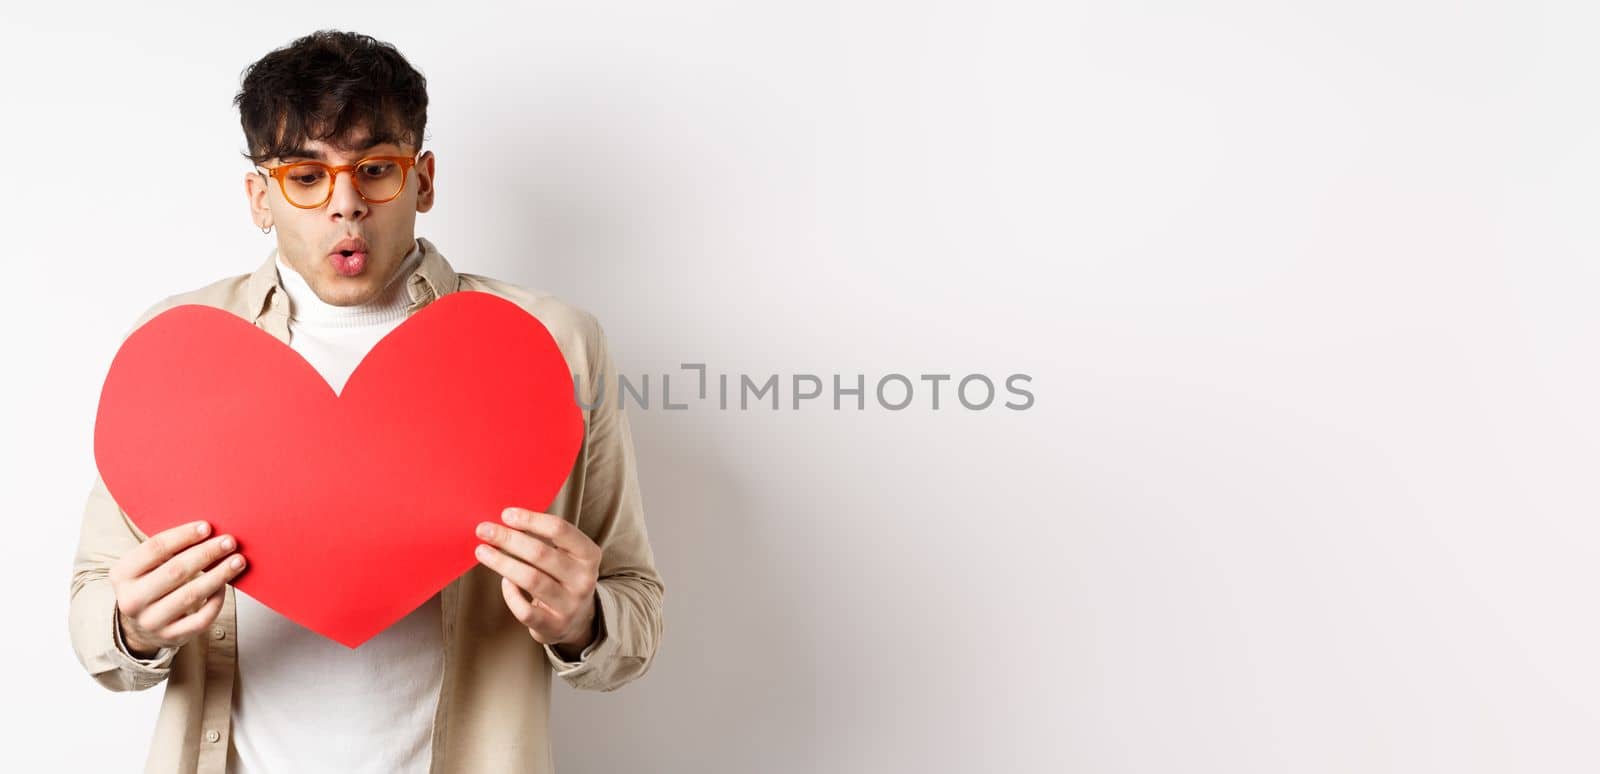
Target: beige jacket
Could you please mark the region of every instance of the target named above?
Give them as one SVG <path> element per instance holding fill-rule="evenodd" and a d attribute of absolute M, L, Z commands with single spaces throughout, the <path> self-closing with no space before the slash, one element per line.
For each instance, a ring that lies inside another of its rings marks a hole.
<path fill-rule="evenodd" d="M 430 241 L 418 238 L 425 257 L 406 280 L 412 313 L 444 294 L 460 290 L 488 292 L 519 304 L 548 328 L 580 383 L 585 433 L 576 464 L 548 510 L 575 524 L 603 550 L 597 593 L 601 625 L 600 639 L 583 662 L 570 662 L 533 639 L 505 607 L 496 573 L 479 564 L 442 590 L 444 672 L 433 735 L 431 772 L 546 774 L 554 769 L 548 722 L 552 671 L 577 690 L 612 691 L 648 672 L 662 635 L 663 582 L 656 570 L 644 520 L 628 420 L 614 391 L 596 398 L 596 385 L 616 385 L 614 365 L 601 326 L 593 315 L 551 296 L 477 275 L 456 273 Z M 230 745 L 230 716 L 236 679 L 235 590 L 227 586 L 224 605 L 211 630 L 178 648 L 164 650 L 148 661 L 129 656 L 116 635 L 114 594 L 108 577 L 110 563 L 145 539 L 97 478 L 87 500 L 71 580 L 69 630 L 76 656 L 93 678 L 113 691 L 141 690 L 167 683 L 145 769 L 164 774 L 224 774 Z M 167 298 L 148 309 L 128 333 L 163 310 L 181 304 L 203 304 L 228 310 L 288 343 L 289 306 L 271 255 L 256 271 Z"/>

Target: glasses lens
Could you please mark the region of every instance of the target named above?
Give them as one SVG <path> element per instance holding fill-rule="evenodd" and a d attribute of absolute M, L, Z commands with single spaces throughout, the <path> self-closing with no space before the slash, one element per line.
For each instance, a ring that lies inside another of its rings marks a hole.
<path fill-rule="evenodd" d="M 328 196 L 331 184 L 331 178 L 326 168 L 318 164 L 304 163 L 289 165 L 282 179 L 284 193 L 292 203 L 302 206 L 313 206 L 323 201 Z"/>
<path fill-rule="evenodd" d="M 399 163 L 386 160 L 365 160 L 358 164 L 354 173 L 359 191 L 368 200 L 382 202 L 393 198 L 399 194 L 404 183 L 405 173 Z"/>

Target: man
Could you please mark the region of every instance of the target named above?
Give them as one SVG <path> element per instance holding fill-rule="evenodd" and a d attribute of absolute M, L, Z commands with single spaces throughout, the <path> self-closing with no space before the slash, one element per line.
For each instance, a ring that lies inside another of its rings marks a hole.
<path fill-rule="evenodd" d="M 603 331 L 593 315 L 545 294 L 453 269 L 431 241 L 414 236 L 415 217 L 434 206 L 435 157 L 420 150 L 426 122 L 426 80 L 391 46 L 362 35 L 320 30 L 268 55 L 248 68 L 236 100 L 254 168 L 244 180 L 252 216 L 264 233 L 276 229 L 276 247 L 257 270 L 168 298 L 146 310 L 133 327 L 178 304 L 205 304 L 229 310 L 271 334 L 305 357 L 338 391 L 373 343 L 411 314 L 450 291 L 483 291 L 514 301 L 546 325 L 578 379 L 585 432 L 574 467 L 546 514 L 515 508 L 484 515 L 477 529 L 479 563 L 411 614 L 354 650 L 302 628 L 228 585 L 249 563 L 231 535 L 213 535 L 204 517 L 150 537 L 140 533 L 97 479 L 87 502 L 71 585 L 70 636 L 79 660 L 96 680 L 112 690 L 140 690 L 167 682 L 146 771 L 206 774 L 269 772 L 550 772 L 553 758 L 547 734 L 551 671 L 577 689 L 610 691 L 646 674 L 661 638 L 663 592 L 643 520 L 629 425 L 619 400 L 603 396 L 615 372 Z M 417 405 L 394 417 L 394 422 L 448 422 L 450 407 Z"/>

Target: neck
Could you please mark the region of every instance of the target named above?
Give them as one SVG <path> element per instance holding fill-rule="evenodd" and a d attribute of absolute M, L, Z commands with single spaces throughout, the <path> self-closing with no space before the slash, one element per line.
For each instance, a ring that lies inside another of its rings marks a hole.
<path fill-rule="evenodd" d="M 280 283 L 290 302 L 290 320 L 295 324 L 331 327 L 352 327 L 390 322 L 404 318 L 410 302 L 404 280 L 418 265 L 422 256 L 421 245 L 414 240 L 412 248 L 383 289 L 372 300 L 358 305 L 338 306 L 327 303 L 320 298 L 301 275 L 285 262 L 281 254 L 275 251 L 275 257 Z"/>

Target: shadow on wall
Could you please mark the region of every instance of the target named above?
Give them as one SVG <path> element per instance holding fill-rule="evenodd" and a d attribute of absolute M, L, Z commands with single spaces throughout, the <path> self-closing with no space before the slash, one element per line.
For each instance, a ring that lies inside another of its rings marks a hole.
<path fill-rule="evenodd" d="M 806 625 L 805 601 L 765 558 L 774 550 L 760 534 L 759 493 L 731 476 L 713 437 L 685 429 L 688 421 L 662 412 L 631 411 L 651 540 L 666 587 L 663 642 L 649 674 L 612 695 L 556 689 L 551 724 L 559 771 L 580 774 L 625 771 L 812 772 L 817 658 Z"/>
<path fill-rule="evenodd" d="M 708 413 L 643 410 L 630 403 L 627 409 L 638 461 L 647 528 L 665 587 L 662 644 L 648 674 L 614 693 L 574 692 L 555 677 L 551 727 L 558 770 L 567 774 L 637 771 L 813 772 L 814 768 L 816 656 L 799 590 L 785 580 L 768 557 L 794 548 L 770 545 L 761 533 L 759 482 L 736 481 L 725 461 L 736 454 L 725 437 L 707 431 Z M 531 150 L 518 174 L 505 176 L 506 186 L 472 193 L 508 210 L 496 242 L 526 246 L 519 255 L 469 263 L 511 282 L 548 291 L 599 316 L 613 342 L 630 331 L 657 330 L 663 323 L 631 316 L 648 313 L 648 288 L 633 289 L 631 268 L 652 262 L 645 216 L 667 210 L 643 175 L 628 171 L 663 166 L 608 146 L 626 142 L 587 126 L 602 119 L 592 115 L 569 126 L 526 127 L 518 144 Z M 574 117 L 595 104 L 590 101 L 511 114 Z M 638 373 L 621 353 L 628 348 L 614 344 L 619 372 Z"/>

